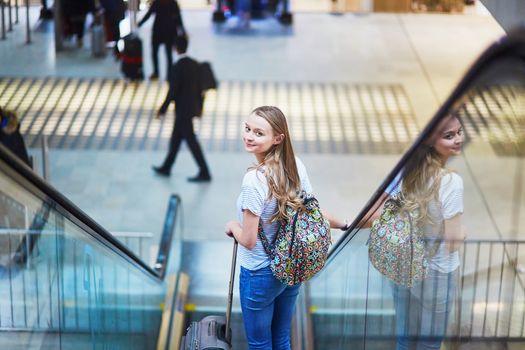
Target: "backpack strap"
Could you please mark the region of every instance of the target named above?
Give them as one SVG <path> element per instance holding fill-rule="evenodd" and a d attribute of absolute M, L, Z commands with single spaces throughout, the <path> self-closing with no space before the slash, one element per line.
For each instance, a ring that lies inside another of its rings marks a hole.
<path fill-rule="evenodd" d="M 430 245 L 428 244 L 428 240 L 421 231 L 422 236 L 421 238 L 425 240 L 426 251 L 427 257 L 431 259 L 436 255 L 440 245 L 443 239 L 442 240 L 443 226 L 440 231 L 439 237 Z M 396 210 L 405 210 L 406 214 L 409 219 L 411 230 L 411 232 L 421 232 L 416 228 L 416 224 L 412 220 L 412 218 L 410 214 L 407 210 L 402 208 L 402 204 L 401 199 L 399 195 L 396 195 L 391 198 L 386 200 L 391 202 L 390 203 L 396 207 Z"/>
<path fill-rule="evenodd" d="M 280 231 L 283 227 L 283 223 L 279 221 L 279 226 L 274 237 L 272 242 L 270 243 L 267 237 L 264 233 L 262 222 L 262 218 L 260 218 L 258 226 L 258 231 L 257 235 L 260 240 L 267 255 L 272 259 L 274 258 L 275 254 L 274 252 L 275 248 L 275 243 Z M 303 200 L 305 207 L 307 207 L 310 203 L 319 205 L 317 201 L 313 196 L 308 194 L 302 189 L 300 196 Z M 298 212 L 296 212 L 292 220 L 292 225 L 294 232 L 295 236 L 295 226 L 298 216 Z M 293 243 L 290 247 L 290 255 L 292 249 Z M 293 242 L 293 236 L 292 239 Z"/>
<path fill-rule="evenodd" d="M 267 236 L 264 233 L 262 225 L 262 220 L 260 217 L 258 228 L 258 234 L 257 232 L 258 237 L 261 242 L 266 253 L 272 260 L 275 254 L 273 253 L 274 249 L 275 241 L 277 237 L 277 232 L 275 235 L 273 242 L 270 243 Z M 280 227 L 279 227 L 277 231 L 279 231 Z"/>

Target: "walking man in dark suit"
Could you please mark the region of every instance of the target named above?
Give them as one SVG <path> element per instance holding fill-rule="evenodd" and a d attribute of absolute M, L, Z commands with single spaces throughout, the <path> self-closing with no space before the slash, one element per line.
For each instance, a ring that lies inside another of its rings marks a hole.
<path fill-rule="evenodd" d="M 158 174 L 162 176 L 170 176 L 171 168 L 174 163 L 181 144 L 182 140 L 185 139 L 195 160 L 199 167 L 199 172 L 197 176 L 188 178 L 189 182 L 209 182 L 211 178 L 202 150 L 196 138 L 194 131 L 192 119 L 196 116 L 200 115 L 202 107 L 202 93 L 200 85 L 199 72 L 199 63 L 186 55 L 188 41 L 186 37 L 178 37 L 175 44 L 178 55 L 178 60 L 172 67 L 170 71 L 168 94 L 163 104 L 157 114 L 157 119 L 164 115 L 171 101 L 175 101 L 175 122 L 170 142 L 169 151 L 166 158 L 161 166 L 153 166 L 153 170 Z"/>

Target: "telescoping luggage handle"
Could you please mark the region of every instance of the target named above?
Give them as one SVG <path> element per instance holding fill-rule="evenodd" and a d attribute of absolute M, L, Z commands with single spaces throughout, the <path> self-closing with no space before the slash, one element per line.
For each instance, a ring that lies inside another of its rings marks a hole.
<path fill-rule="evenodd" d="M 225 337 L 227 342 L 231 344 L 231 334 L 230 325 L 232 313 L 233 293 L 233 288 L 235 277 L 235 265 L 237 265 L 237 248 L 239 244 L 235 238 L 233 240 L 233 249 L 232 262 L 232 266 L 230 274 L 230 283 L 228 289 L 228 304 L 226 307 L 226 326 Z"/>

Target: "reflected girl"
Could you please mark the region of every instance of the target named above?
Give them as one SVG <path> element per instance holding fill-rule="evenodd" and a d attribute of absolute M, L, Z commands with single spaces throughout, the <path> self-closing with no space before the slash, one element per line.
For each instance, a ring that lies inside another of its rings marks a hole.
<path fill-rule="evenodd" d="M 463 181 L 459 175 L 446 168 L 449 158 L 460 154 L 464 140 L 462 125 L 456 115 L 449 115 L 440 122 L 432 135 L 416 152 L 404 168 L 401 183 L 398 191 L 404 205 L 408 210 L 419 209 L 419 215 L 416 220 L 426 238 L 429 256 L 429 267 L 426 279 L 410 288 L 405 287 L 392 283 L 396 320 L 396 349 L 439 349 L 446 333 L 449 315 L 456 287 L 458 268 L 460 263 L 458 249 L 465 235 L 461 223 L 461 218 L 463 211 Z"/>

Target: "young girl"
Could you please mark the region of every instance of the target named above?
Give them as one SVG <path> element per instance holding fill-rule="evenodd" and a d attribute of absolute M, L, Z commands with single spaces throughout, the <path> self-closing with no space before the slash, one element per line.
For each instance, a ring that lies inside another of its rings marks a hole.
<path fill-rule="evenodd" d="M 445 167 L 449 158 L 460 154 L 464 139 L 463 129 L 457 116 L 451 115 L 444 118 L 428 141 L 420 147 L 404 168 L 400 188 L 400 195 L 405 207 L 409 209 L 419 208 L 419 216 L 416 220 L 428 240 L 430 258 L 428 275 L 425 280 L 409 289 L 392 283 L 396 317 L 397 349 L 439 349 L 446 333 L 448 317 L 455 292 L 459 262 L 458 248 L 464 238 L 464 231 L 461 224 L 461 218 L 463 211 L 463 183 L 461 177 Z"/>
<path fill-rule="evenodd" d="M 245 330 L 250 349 L 290 349 L 290 329 L 296 299 L 300 285 L 288 286 L 278 281 L 273 275 L 269 267 L 270 261 L 257 235 L 260 222 L 265 235 L 272 241 L 279 226 L 279 221 L 286 216 L 286 205 L 301 207 L 302 203 L 297 193 L 303 190 L 310 194 L 312 190 L 305 167 L 299 159 L 295 157 L 285 116 L 277 107 L 263 106 L 255 109 L 245 121 L 243 136 L 244 147 L 247 151 L 254 154 L 258 163 L 245 174 L 237 204 L 240 222 L 232 220 L 226 224 L 226 234 L 233 237 L 239 242 L 240 280 L 240 298 Z M 324 217 L 329 220 L 331 227 L 347 229 L 346 221 L 338 220 L 323 212 Z"/>

